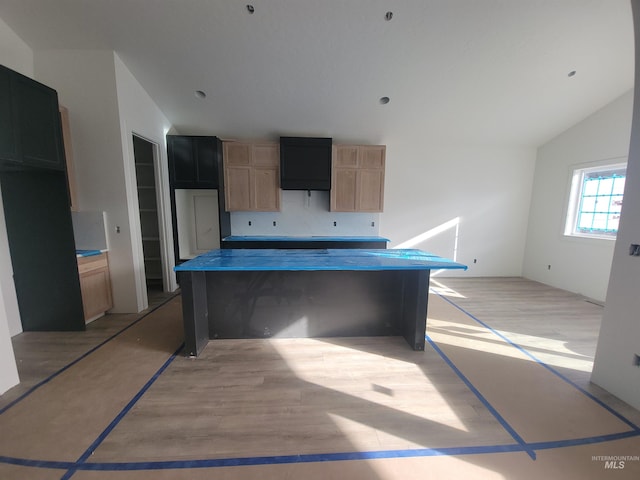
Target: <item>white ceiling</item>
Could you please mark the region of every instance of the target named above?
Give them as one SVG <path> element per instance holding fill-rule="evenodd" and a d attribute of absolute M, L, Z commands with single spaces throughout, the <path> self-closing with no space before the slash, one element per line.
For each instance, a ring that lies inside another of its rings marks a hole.
<path fill-rule="evenodd" d="M 0 0 L 0 16 L 34 51 L 50 49 L 114 49 L 181 134 L 216 134 L 224 138 L 290 135 L 326 135 L 342 141 L 383 142 L 391 138 L 460 143 L 531 147 L 540 145 L 632 88 L 634 59 L 632 15 L 629 0 L 126 0 Z M 196 98 L 194 90 L 206 91 L 206 100 Z M 256 13 L 248 14 L 246 3 L 253 3 Z M 391 98 L 386 106 L 378 102 L 383 95 Z M 385 21 L 385 12 L 393 11 L 392 21 Z"/>

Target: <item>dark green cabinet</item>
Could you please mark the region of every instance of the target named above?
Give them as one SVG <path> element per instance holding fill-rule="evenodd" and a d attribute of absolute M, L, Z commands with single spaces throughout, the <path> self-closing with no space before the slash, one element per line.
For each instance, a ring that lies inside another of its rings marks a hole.
<path fill-rule="evenodd" d="M 191 189 L 196 188 L 213 189 L 218 188 L 219 141 L 216 137 L 204 136 L 183 136 L 169 135 L 167 140 L 170 184 L 175 188 Z"/>
<path fill-rule="evenodd" d="M 57 94 L 54 90 L 8 69 L 0 65 L 0 186 L 14 283 L 23 331 L 57 331 L 84 330 L 85 325 L 72 222 Z"/>
<path fill-rule="evenodd" d="M 5 68 L 0 67 L 0 160 L 3 162 L 18 162 L 18 149 L 17 129 L 13 121 L 14 116 L 13 109 L 13 103 L 11 93 L 11 86 L 12 72 Z"/>
<path fill-rule="evenodd" d="M 14 282 L 23 331 L 76 331 L 85 329 L 84 315 L 73 232 L 64 172 L 47 169 L 0 171 L 0 189 L 2 193 L 8 241 L 14 278 Z"/>
<path fill-rule="evenodd" d="M 55 90 L 7 68 L 0 65 L 0 159 L 3 169 L 28 168 L 42 168 L 65 171 L 65 160 L 57 95 Z"/>

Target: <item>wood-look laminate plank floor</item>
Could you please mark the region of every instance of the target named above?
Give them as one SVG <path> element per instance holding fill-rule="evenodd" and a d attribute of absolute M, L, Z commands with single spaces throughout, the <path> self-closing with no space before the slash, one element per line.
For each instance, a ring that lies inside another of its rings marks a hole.
<path fill-rule="evenodd" d="M 0 397 L 0 478 L 50 479 L 191 479 L 306 478 L 374 479 L 419 478 L 589 479 L 640 478 L 640 412 L 588 382 L 603 308 L 578 296 L 519 278 L 433 279 L 427 326 L 429 341 L 425 352 L 415 352 L 399 337 L 296 339 L 215 340 L 195 359 L 174 354 L 182 340 L 179 296 L 142 317 L 111 315 L 96 321 L 82 334 L 22 334 L 13 339 L 24 383 Z M 39 383 L 108 338 L 112 338 L 46 382 Z M 626 457 L 624 468 L 595 457 Z M 113 336 L 133 321 L 134 325 Z"/>

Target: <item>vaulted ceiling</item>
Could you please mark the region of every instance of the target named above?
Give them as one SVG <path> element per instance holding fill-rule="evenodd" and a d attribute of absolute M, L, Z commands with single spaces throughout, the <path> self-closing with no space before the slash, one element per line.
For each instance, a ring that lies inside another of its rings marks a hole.
<path fill-rule="evenodd" d="M 222 137 L 275 137 L 281 134 L 333 136 L 344 141 L 385 141 L 395 136 L 444 142 L 532 147 L 540 145 L 633 87 L 634 54 L 631 9 L 629 0 L 107 0 L 1 0 L 0 17 L 35 51 L 51 49 L 109 49 L 115 51 L 181 134 L 216 134 Z M 205 92 L 206 98 L 199 98 L 195 92 Z"/>

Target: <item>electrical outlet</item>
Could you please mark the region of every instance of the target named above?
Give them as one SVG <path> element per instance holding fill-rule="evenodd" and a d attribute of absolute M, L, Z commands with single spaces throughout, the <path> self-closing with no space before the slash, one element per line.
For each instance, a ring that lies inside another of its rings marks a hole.
<path fill-rule="evenodd" d="M 477 259 L 474 258 L 473 261 L 474 265 L 475 264 L 477 263 Z"/>
<path fill-rule="evenodd" d="M 630 247 L 629 251 L 629 255 L 634 256 L 640 256 L 640 244 L 631 244 Z"/>
<path fill-rule="evenodd" d="M 640 367 L 640 355 L 636 354 L 634 354 L 634 358 L 633 365 L 639 367 Z"/>

